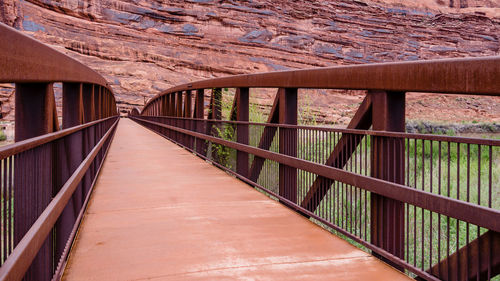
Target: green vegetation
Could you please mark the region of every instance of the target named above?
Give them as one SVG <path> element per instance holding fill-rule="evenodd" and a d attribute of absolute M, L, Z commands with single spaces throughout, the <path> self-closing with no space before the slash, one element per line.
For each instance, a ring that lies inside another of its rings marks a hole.
<path fill-rule="evenodd" d="M 301 125 L 308 125 L 313 126 L 317 125 L 317 117 L 318 119 L 317 113 L 313 110 L 312 101 L 311 97 L 308 95 L 304 95 L 301 100 L 301 101 L 299 105 L 298 120 L 298 124 Z"/>
<path fill-rule="evenodd" d="M 415 139 L 405 139 L 403 143 L 404 155 L 404 181 L 407 186 L 448 197 L 500 210 L 500 147 L 493 147 L 482 145 Z M 426 269 L 443 259 L 447 255 L 453 253 L 484 233 L 485 229 L 419 208 L 405 203 L 404 211 L 405 221 L 405 260 L 416 267 Z M 370 193 L 355 187 L 340 183 L 334 183 L 315 211 L 317 215 L 366 241 L 370 241 Z M 329 132 L 322 132 L 307 130 L 297 130 L 297 157 L 305 160 L 323 164 L 342 135 Z M 373 137 L 359 135 L 360 143 L 343 169 L 359 174 L 369 175 L 371 170 L 371 149 Z M 279 164 L 275 161 L 265 160 L 257 183 L 274 192 L 279 193 Z M 297 170 L 297 201 L 301 203 L 317 175 L 302 170 Z M 215 144 L 218 161 L 231 169 L 235 168 L 236 151 Z M 311 102 L 305 99 L 299 113 L 299 124 L 315 125 L 317 120 L 311 108 Z M 216 134 L 223 139 L 235 141 L 235 125 L 225 125 L 217 128 Z M 257 125 L 250 125 L 250 146 L 258 146 L 265 126 Z M 232 106 L 232 95 L 227 91 L 223 91 L 223 101 L 222 106 L 223 116 L 227 118 Z M 268 118 L 252 103 L 249 111 L 251 121 L 264 122 Z M 279 152 L 279 128 L 271 141 L 270 151 Z M 318 224 L 364 250 L 362 246 L 316 220 L 312 220 Z M 455 136 L 455 131 L 450 128 L 431 133 Z M 423 124 L 419 124 L 419 131 L 423 132 L 427 129 Z M 250 155 L 250 164 L 254 157 Z"/>
<path fill-rule="evenodd" d="M 209 143 L 209 147 L 213 147 L 213 153 L 216 153 L 211 157 L 215 157 L 221 165 L 234 170 L 236 157 L 236 150 L 217 144 Z M 223 88 L 222 92 L 221 108 L 222 120 L 228 120 L 233 106 L 234 94 L 234 89 Z M 218 126 L 213 126 L 214 135 L 226 140 L 236 141 L 236 126 L 233 124 L 223 124 Z M 259 106 L 254 102 L 250 101 L 249 108 L 249 122 L 264 123 L 267 121 L 267 117 Z M 250 145 L 258 146 L 258 142 L 262 133 L 255 132 L 255 129 L 260 129 L 261 126 L 249 125 L 249 131 Z M 253 157 L 250 155 L 250 161 L 253 161 Z"/>
<path fill-rule="evenodd" d="M 0 200 L 0 224 L 2 236 L 0 238 L 0 249 L 2 249 L 0 256 L 0 264 L 6 260 L 8 253 L 12 252 L 13 246 L 13 228 L 14 221 L 13 214 L 14 210 L 13 205 L 14 201 L 12 193 L 7 192 L 8 188 L 12 189 L 12 180 L 10 176 L 5 177 L 4 173 L 5 171 L 12 172 L 13 167 L 11 166 L 11 162 L 5 159 L 0 161 L 0 168 L 2 177 L 0 192 L 1 199 Z M 8 229 L 9 233 L 9 240 L 11 244 L 7 245 L 8 250 L 3 247 L 8 243 L 4 243 L 5 234 L 6 234 Z M 7 229 L 7 226 L 11 228 Z"/>
<path fill-rule="evenodd" d="M 7 137 L 4 131 L 2 130 L 0 130 L 0 141 L 4 141 L 8 138 Z"/>
<path fill-rule="evenodd" d="M 433 193 L 500 210 L 500 199 L 498 195 L 500 188 L 498 184 L 500 177 L 500 148 L 469 144 L 443 143 L 419 140 L 410 140 L 406 148 L 409 155 L 407 185 Z M 420 235 L 407 237 L 410 245 L 408 261 L 420 266 L 424 263 L 424 268 L 438 261 L 438 255 L 445 256 L 448 250 L 448 242 L 451 254 L 486 231 L 486 230 L 470 224 L 452 219 L 411 206 L 407 207 L 408 233 L 436 233 L 441 232 L 442 238 L 439 242 L 439 235 Z M 434 251 L 433 261 L 416 259 L 410 255 L 416 251 L 422 256 L 428 251 L 437 245 L 441 245 L 441 252 L 437 254 L 437 246 Z M 492 169 L 488 169 L 491 163 Z M 449 230 L 449 237 L 446 236 Z M 414 245 L 424 245 L 423 247 Z"/>

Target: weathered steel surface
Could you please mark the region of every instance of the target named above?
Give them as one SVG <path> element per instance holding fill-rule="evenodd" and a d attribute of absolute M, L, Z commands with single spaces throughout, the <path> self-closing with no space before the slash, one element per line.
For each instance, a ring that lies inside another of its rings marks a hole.
<path fill-rule="evenodd" d="M 98 84 L 110 89 L 105 79 L 95 71 L 75 60 L 32 38 L 2 23 L 0 23 L 0 57 L 0 83 L 6 83 L 14 82 L 23 83 L 46 83 L 55 81 L 60 82 L 79 82 Z"/>
<path fill-rule="evenodd" d="M 402 138 L 404 137 L 421 140 L 427 140 L 447 142 L 458 142 L 468 144 L 477 144 L 491 146 L 500 146 L 500 140 L 496 139 L 487 139 L 471 137 L 426 134 L 393 132 L 353 129 L 315 126 L 297 125 L 295 126 L 283 124 L 269 123 L 245 122 L 222 120 L 217 122 L 224 123 L 242 124 L 253 125 L 261 125 L 267 127 L 273 127 L 278 128 L 278 127 L 302 129 L 314 129 L 312 130 L 320 129 L 329 132 L 336 132 L 348 134 L 361 134 L 369 136 L 375 136 L 398 137 Z M 194 118 L 191 120 L 204 120 L 202 119 Z M 134 117 L 142 117 L 137 115 Z"/>
<path fill-rule="evenodd" d="M 235 120 L 242 122 L 249 122 L 249 88 L 238 88 L 236 92 L 235 103 Z M 236 169 L 237 169 L 238 174 L 248 178 L 249 168 L 249 154 L 238 150 L 236 158 L 237 165 Z M 249 129 L 248 125 L 244 124 L 237 124 L 236 132 L 237 134 L 237 143 L 248 144 L 249 142 Z"/>
<path fill-rule="evenodd" d="M 16 108 L 15 115 L 16 124 L 15 129 L 15 140 L 19 141 L 56 131 L 59 129 L 52 83 L 32 83 L 26 84 L 17 82 L 16 87 L 15 104 Z"/>
<path fill-rule="evenodd" d="M 500 215 L 500 211 L 468 202 L 431 193 L 399 184 L 367 176 L 360 175 L 352 172 L 307 161 L 290 156 L 247 145 L 240 144 L 201 133 L 194 132 L 184 129 L 148 120 L 143 117 L 134 117 L 142 122 L 196 137 L 208 141 L 246 152 L 262 158 L 267 159 L 316 174 L 336 181 L 340 181 L 350 185 L 359 187 L 378 194 L 438 213 L 496 231 L 500 233 Z"/>
<path fill-rule="evenodd" d="M 182 91 L 180 91 L 176 93 L 175 101 L 176 103 L 175 113 L 176 112 L 175 116 L 180 117 L 184 116 L 183 115 L 183 104 Z M 154 115 L 158 115 L 157 113 Z"/>
<path fill-rule="evenodd" d="M 70 177 L 58 191 L 54 198 L 50 198 L 46 207 L 25 232 L 25 235 L 21 228 L 16 234 L 22 234 L 22 236 L 16 235 L 16 246 L 10 255 L 0 269 L 0 280 L 21 280 L 26 274 L 35 280 L 42 280 L 52 276 L 53 264 L 51 263 L 53 260 L 51 249 L 53 244 L 46 244 L 52 240 L 46 238 L 53 230 L 54 226 L 73 195 L 83 177 L 94 162 L 93 160 L 100 155 L 101 149 L 113 132 L 113 128 L 110 128 L 93 148 Z M 43 176 L 43 183 L 52 191 L 52 184 L 51 179 Z M 17 190 L 22 190 L 29 186 L 29 182 L 24 181 L 17 185 Z M 26 220 L 19 219 L 16 224 L 18 228 L 23 227 Z M 25 200 L 27 194 L 23 194 L 24 198 L 18 199 L 18 204 L 23 204 L 19 202 L 30 202 Z M 52 192 L 46 192 L 42 194 L 51 197 Z M 35 258 L 40 259 L 40 262 L 32 263 Z M 19 213 L 23 214 L 22 209 L 18 209 Z M 115 116 L 115 120 L 114 127 L 118 121 Z M 27 206 L 21 205 L 21 207 L 30 208 Z M 41 174 L 46 170 L 41 169 Z M 98 126 L 99 122 L 93 125 Z M 35 142 L 32 139 L 27 141 Z M 31 265 L 31 270 L 27 271 Z M 28 176 L 27 181 L 31 180 Z M 21 180 L 25 177 L 19 177 Z M 43 251 L 39 251 L 42 247 Z"/>
<path fill-rule="evenodd" d="M 279 124 L 297 125 L 298 113 L 298 106 L 297 89 L 293 88 L 280 89 L 278 93 L 280 101 L 279 104 Z M 280 163 L 279 168 L 279 194 L 292 202 L 297 202 L 297 169 Z M 279 128 L 279 153 L 295 157 L 297 156 L 297 129 L 293 128 Z"/>
<path fill-rule="evenodd" d="M 289 279 L 300 280 L 410 280 L 406 276 L 328 232 L 287 208 L 164 139 L 128 120 L 123 120 L 118 127 L 115 139 L 103 168 L 62 280 L 139 280 L 153 278 L 172 280 L 184 279 L 189 280 L 258 279 L 267 280 Z"/>
<path fill-rule="evenodd" d="M 83 94 L 82 96 L 83 87 L 82 83 L 63 83 L 63 95 L 62 99 L 63 107 L 63 128 L 68 128 L 79 125 L 84 123 L 83 106 Z"/>
<path fill-rule="evenodd" d="M 260 139 L 258 147 L 265 150 L 269 149 L 271 145 L 277 130 L 277 128 L 272 126 L 268 126 L 270 127 L 265 127 Z M 257 182 L 263 166 L 265 159 L 257 156 L 255 156 L 251 164 L 249 173 L 249 177 L 253 182 Z M 279 112 L 280 100 L 279 89 L 276 95 L 268 117 L 267 124 L 275 124 L 279 122 Z"/>
<path fill-rule="evenodd" d="M 448 59 L 421 61 L 357 65 L 274 72 L 256 74 L 240 75 L 211 79 L 184 84 L 168 89 L 157 96 L 190 89 L 206 89 L 220 87 L 232 88 L 245 87 L 290 88 L 320 88 L 374 90 L 381 90 L 405 92 L 420 92 L 499 95 L 498 88 L 500 81 L 500 56 L 491 57 L 456 59 Z M 156 99 L 151 99 L 144 108 L 147 109 L 150 103 Z"/>
<path fill-rule="evenodd" d="M 373 251 L 375 255 L 402 270 L 408 270 L 428 280 L 436 280 L 441 272 L 429 274 L 428 269 L 436 263 L 436 257 L 443 263 L 453 258 L 453 253 L 460 250 L 458 244 L 449 249 L 454 240 L 465 240 L 473 248 L 473 239 L 478 236 L 480 227 L 488 228 L 490 232 L 499 230 L 500 213 L 491 203 L 494 192 L 493 159 L 500 142 L 496 140 L 405 134 L 405 92 L 422 92 L 485 95 L 500 96 L 500 57 L 486 57 L 347 66 L 232 76 L 205 80 L 177 86 L 160 93 L 143 108 L 143 117 L 136 117 L 140 123 L 192 151 L 196 149 L 198 155 L 277 198 L 286 205 L 338 231 Z M 368 90 L 367 96 L 347 129 L 332 129 L 298 125 L 285 119 L 297 115 L 297 106 L 289 106 L 289 100 L 296 100 L 298 88 L 347 89 Z M 207 121 L 203 115 L 193 118 L 157 118 L 155 109 L 162 97 L 186 90 L 220 89 L 221 87 L 237 89 L 228 121 L 221 121 L 214 109 L 214 93 L 211 97 Z M 279 88 L 266 124 L 259 124 L 236 120 L 240 88 Z M 472 257 L 466 256 L 465 267 L 459 263 L 454 267 L 455 279 L 475 275 L 478 280 L 491 278 L 492 270 L 488 274 L 469 268 L 475 264 L 469 259 L 482 259 L 477 252 Z M 232 136 L 215 134 L 220 130 L 225 133 L 228 129 L 237 131 L 250 125 L 260 141 L 249 146 L 244 139 L 235 141 Z M 247 176 L 245 164 L 237 155 L 253 154 L 253 161 Z M 204 129 L 194 132 L 184 125 L 186 121 L 195 123 Z M 452 217 L 467 225 L 465 230 L 450 223 Z M 183 141 L 187 137 L 197 138 L 196 147 Z M 485 187 L 489 203 L 479 202 Z M 460 162 L 460 150 L 466 161 L 466 174 Z M 451 168 L 456 169 L 456 179 L 450 180 Z M 443 255 L 443 243 L 447 244 L 447 253 Z M 481 171 L 480 165 L 486 166 L 490 171 Z M 450 189 L 456 189 L 456 196 L 450 195 Z M 323 153 L 329 152 L 333 150 L 327 160 Z M 460 184 L 461 176 L 466 177 L 466 181 Z M 495 263 L 488 262 L 488 266 L 495 267 Z M 212 148 L 207 154 L 206 145 Z M 488 181 L 488 186 L 478 183 Z M 435 227 L 436 220 L 441 227 Z M 430 225 L 428 232 L 423 230 Z"/>
<path fill-rule="evenodd" d="M 71 58 L 7 26 L 0 24 L 0 82 L 15 83 L 15 137 L 16 143 L 0 149 L 1 163 L 3 167 L 0 180 L 3 184 L 0 190 L 2 225 L 0 229 L 0 280 L 51 280 L 64 262 L 78 222 L 85 198 L 88 195 L 105 153 L 101 148 L 109 146 L 113 122 L 117 120 L 117 111 L 114 96 L 105 79 L 94 71 Z M 56 107 L 53 86 L 57 82 L 63 82 L 63 131 L 57 132 L 60 128 Z"/>
<path fill-rule="evenodd" d="M 404 258 L 404 230 L 405 224 L 404 203 L 378 194 L 372 194 L 370 199 L 371 203 L 370 213 L 371 243 L 383 249 L 400 258 Z M 371 176 L 373 177 L 400 184 L 404 184 L 405 152 L 404 142 L 400 139 L 394 139 L 383 137 L 373 137 L 371 145 Z M 382 131 L 405 132 L 405 94 L 403 93 L 380 91 L 369 91 L 372 102 L 372 129 Z"/>
<path fill-rule="evenodd" d="M 500 233 L 489 231 L 480 236 L 480 237 L 472 241 L 467 245 L 463 247 L 448 258 L 441 261 L 430 269 L 428 271 L 443 280 L 468 280 L 472 281 L 477 279 L 486 280 L 493 276 L 500 274 Z"/>
<path fill-rule="evenodd" d="M 395 266 L 409 270 L 428 280 L 438 280 L 435 276 L 408 262 L 406 258 L 401 256 L 402 249 L 400 244 L 402 239 L 401 226 L 404 222 L 398 222 L 402 215 L 408 216 L 409 206 L 417 207 L 446 216 L 448 220 L 448 234 L 450 230 L 449 219 L 456 218 L 470 224 L 497 230 L 500 214 L 498 210 L 491 208 L 491 193 L 489 205 L 478 205 L 473 202 L 440 195 L 414 187 L 392 182 L 401 180 L 402 167 L 397 167 L 397 160 L 401 145 L 409 135 L 413 135 L 423 141 L 439 140 L 439 136 L 411 134 L 380 131 L 363 131 L 343 129 L 337 131 L 346 131 L 358 137 L 370 135 L 374 137 L 371 143 L 382 142 L 374 158 L 378 159 L 374 174 L 383 171 L 383 181 L 367 175 L 372 173 L 357 174 L 355 170 L 334 168 L 322 165 L 322 161 L 316 163 L 255 147 L 240 144 L 236 142 L 194 132 L 170 125 L 169 118 L 151 117 L 132 117 L 143 125 L 167 137 L 180 144 L 169 132 L 193 136 L 202 140 L 252 154 L 257 158 L 265 159 L 296 168 L 338 182 L 360 188 L 365 192 L 364 197 L 366 202 L 366 191 L 381 197 L 392 198 L 373 203 L 373 207 L 380 216 L 376 217 L 378 227 L 370 230 L 379 238 L 372 240 L 366 237 L 368 223 L 364 223 L 364 236 L 343 228 L 344 222 L 340 226 L 331 220 L 333 206 L 329 208 L 325 218 L 324 207 L 315 214 L 301 207 L 298 202 L 289 200 L 273 188 L 266 187 L 237 173 L 203 154 L 198 155 L 203 158 L 250 184 L 277 198 L 284 204 L 307 217 L 311 217 L 339 232 L 369 249 L 378 256 L 389 261 Z M 489 269 L 485 276 L 481 271 L 480 279 L 486 279 L 496 275 L 497 262 L 475 255 L 473 251 L 463 250 L 473 256 L 466 255 L 466 261 L 469 266 L 475 265 L 467 260 L 481 259 Z M 500 141 L 455 137 L 445 137 L 451 143 L 483 144 L 499 146 Z M 395 204 L 385 208 L 384 203 L 395 200 L 407 203 L 406 214 L 397 211 Z M 273 127 L 279 129 L 286 128 L 311 130 L 305 126 L 262 124 L 258 126 Z M 432 241 L 430 248 L 422 248 L 419 258 L 433 260 Z M 251 122 L 216 121 L 218 125 L 256 124 Z M 432 228 L 429 233 L 422 231 L 421 241 L 427 237 L 434 237 Z M 391 120 L 384 118 L 387 114 L 380 113 L 382 118 L 377 126 Z M 465 270 L 465 276 L 469 276 L 480 270 Z M 372 158 L 366 157 L 367 141 L 364 140 L 365 162 Z M 409 230 L 405 233 L 406 249 L 409 249 L 408 240 Z M 277 177 L 265 169 L 264 177 Z M 494 250 L 492 244 L 485 244 L 485 250 Z M 353 222 L 351 216 L 351 224 L 361 223 L 361 218 L 356 218 Z M 365 212 L 362 216 L 366 218 L 370 214 L 365 204 Z M 491 189 L 491 159 L 489 160 L 490 174 L 489 184 Z M 348 204 L 352 205 L 352 198 L 343 208 L 351 208 Z M 460 266 L 454 266 L 453 270 L 458 273 Z M 389 169 L 380 169 L 380 165 L 387 165 Z M 355 157 L 357 164 L 360 159 L 358 153 Z M 441 240 L 444 233 L 436 233 Z M 317 128 L 315 129 L 328 131 L 333 129 Z M 441 245 L 437 242 L 438 254 Z M 492 154 L 490 145 L 489 152 L 490 159 Z M 390 142 L 395 144 L 391 149 Z M 446 260 L 447 256 L 439 255 Z M 359 193 L 350 193 L 355 196 Z M 416 222 L 415 217 L 411 219 Z"/>
<path fill-rule="evenodd" d="M 83 110 L 84 122 L 90 122 L 95 120 L 95 116 L 94 97 L 94 86 L 91 84 L 83 84 L 82 92 L 83 102 Z"/>
<path fill-rule="evenodd" d="M 356 138 L 355 135 L 349 134 L 343 134 L 325 163 L 325 165 L 341 168 L 349 161 L 353 152 L 358 146 L 361 141 L 361 138 Z M 309 211 L 314 212 L 334 182 L 332 180 L 322 177 L 317 177 L 307 192 L 300 205 Z M 371 95 L 367 95 L 361 104 L 347 127 L 349 129 L 359 129 L 366 130 L 370 128 L 372 124 L 372 102 Z"/>
<path fill-rule="evenodd" d="M 196 91 L 195 102 L 195 108 L 193 113 L 193 117 L 199 120 L 203 120 L 204 118 L 204 90 L 198 90 Z M 195 141 L 196 149 L 198 153 L 202 153 L 203 151 L 204 141 L 200 139 L 196 138 Z M 203 132 L 203 123 L 201 122 L 196 122 L 195 127 L 196 128 L 194 128 L 196 132 Z"/>
<path fill-rule="evenodd" d="M 117 117 L 113 116 L 104 119 L 91 122 L 59 131 L 28 139 L 11 144 L 0 147 L 0 158 L 4 159 L 8 157 L 28 150 L 41 145 L 48 143 L 79 131 L 83 129 L 104 121 L 109 120 Z"/>

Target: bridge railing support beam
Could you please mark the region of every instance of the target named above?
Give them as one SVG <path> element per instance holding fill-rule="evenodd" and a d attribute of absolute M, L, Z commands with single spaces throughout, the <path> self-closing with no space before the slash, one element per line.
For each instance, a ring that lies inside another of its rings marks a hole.
<path fill-rule="evenodd" d="M 94 120 L 95 120 L 95 111 L 93 106 L 94 102 L 94 93 L 93 95 L 94 88 L 92 84 L 83 84 L 82 95 L 83 100 L 84 118 L 84 123 L 90 122 Z"/>
<path fill-rule="evenodd" d="M 15 140 L 16 142 L 48 133 L 56 131 L 59 129 L 52 83 L 16 83 L 15 106 L 15 118 L 16 122 L 15 127 Z"/>
<path fill-rule="evenodd" d="M 63 102 L 62 111 L 62 123 L 64 129 L 83 124 L 83 110 L 82 87 L 82 83 L 63 83 L 63 87 L 62 104 Z"/>
<path fill-rule="evenodd" d="M 249 88 L 237 88 L 235 96 L 236 102 L 236 120 L 243 122 L 249 122 Z M 237 173 L 243 176 L 248 178 L 249 168 L 249 157 L 247 152 L 237 151 L 236 160 L 236 167 Z M 241 144 L 249 144 L 249 128 L 248 124 L 242 124 L 238 123 L 236 127 L 236 132 L 237 142 Z"/>
<path fill-rule="evenodd" d="M 185 93 L 184 98 L 184 103 L 183 118 L 191 118 L 192 104 L 192 91 L 188 89 Z M 191 120 L 183 120 L 183 127 L 184 129 L 193 130 L 193 121 Z M 193 149 L 193 137 L 189 136 L 185 136 L 185 144 L 189 149 Z"/>
<path fill-rule="evenodd" d="M 182 117 L 183 109 L 183 95 L 182 91 L 180 91 L 175 94 L 175 112 L 174 116 L 177 117 Z M 182 144 L 184 135 L 181 133 L 176 132 L 175 135 L 175 139 L 177 142 Z M 173 119 L 174 124 L 172 124 L 176 127 L 181 127 L 182 125 L 182 120 L 178 119 Z"/>
<path fill-rule="evenodd" d="M 53 193 L 52 168 L 53 170 L 53 152 L 51 146 L 46 146 L 43 150 L 39 150 L 30 154 L 17 155 L 14 162 L 14 212 L 13 216 L 14 222 L 14 245 L 18 244 L 42 211 L 50 203 Z M 52 83 L 16 83 L 15 104 L 15 141 L 17 142 L 56 131 L 59 129 Z M 47 278 L 51 273 L 48 269 L 54 266 L 49 257 L 53 252 L 52 234 L 50 234 L 38 253 L 26 274 L 26 280 L 34 280 L 38 277 Z M 45 165 L 35 166 L 39 162 L 45 163 Z M 34 178 L 31 173 L 36 173 Z"/>
<path fill-rule="evenodd" d="M 278 92 L 280 102 L 279 105 L 279 124 L 297 125 L 297 111 L 298 107 L 297 100 L 297 94 L 298 92 L 296 88 L 281 88 Z M 279 194 L 289 200 L 293 202 L 297 203 L 297 169 L 283 164 L 279 164 Z M 295 157 L 297 156 L 297 128 L 285 128 L 281 127 L 279 130 L 279 153 Z"/>
<path fill-rule="evenodd" d="M 204 89 L 199 89 L 196 91 L 195 102 L 195 106 L 193 114 L 193 117 L 197 119 L 204 119 Z M 205 141 L 201 139 L 197 138 L 195 141 L 196 151 L 197 153 L 202 154 L 204 153 L 204 149 L 203 151 Z M 196 129 L 195 127 L 196 132 L 203 133 L 204 131 L 204 121 L 198 120 L 196 120 L 195 123 Z"/>
<path fill-rule="evenodd" d="M 372 193 L 371 196 L 371 212 L 370 217 L 371 221 L 370 225 L 371 229 L 371 243 L 379 247 L 400 258 L 404 258 L 404 228 L 405 222 L 403 202 Z M 400 139 L 387 137 L 373 136 L 371 144 L 371 176 L 392 182 L 404 184 L 404 142 Z M 372 110 L 373 130 L 401 132 L 405 131 L 405 92 L 371 91 L 367 94 L 371 95 L 372 101 Z M 381 258 L 398 269 L 403 270 L 403 268 L 399 267 L 380 257 Z"/>
<path fill-rule="evenodd" d="M 169 93 L 169 116 L 175 116 L 175 93 L 171 93 L 170 95 Z"/>

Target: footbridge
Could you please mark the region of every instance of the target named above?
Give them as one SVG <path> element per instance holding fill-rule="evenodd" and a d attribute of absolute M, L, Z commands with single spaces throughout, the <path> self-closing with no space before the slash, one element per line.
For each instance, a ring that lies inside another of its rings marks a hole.
<path fill-rule="evenodd" d="M 453 59 L 345 66 L 231 76 L 194 82 L 170 88 L 152 98 L 141 108 L 136 108 L 120 118 L 112 88 L 101 75 L 75 60 L 0 23 L 0 83 L 15 83 L 15 143 L 0 147 L 0 280 L 360 280 L 497 280 L 500 270 L 500 139 L 405 133 L 405 93 L 418 92 L 440 95 L 500 95 L 500 57 Z M 347 128 L 299 125 L 299 99 L 312 90 L 363 90 L 366 95 Z M 270 89 L 275 92 L 273 104 L 265 122 L 252 121 L 254 111 L 263 111 L 250 103 L 250 95 L 257 89 Z M 54 94 L 54 83 L 62 83 L 62 111 L 58 113 Z"/>

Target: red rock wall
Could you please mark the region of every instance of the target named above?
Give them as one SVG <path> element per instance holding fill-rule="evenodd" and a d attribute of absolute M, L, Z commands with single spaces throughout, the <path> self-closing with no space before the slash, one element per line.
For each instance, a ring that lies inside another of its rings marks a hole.
<path fill-rule="evenodd" d="M 413 8 L 391 8 L 379 3 L 343 0 L 337 1 L 291 1 L 263 0 L 243 1 L 189 0 L 185 1 L 107 0 L 68 1 L 42 0 L 4 0 L 0 5 L 0 20 L 21 30 L 94 68 L 109 80 L 117 96 L 121 107 L 128 108 L 133 105 L 142 105 L 145 99 L 173 85 L 199 79 L 226 75 L 333 65 L 455 57 L 498 55 L 500 51 L 500 19 L 476 14 L 441 14 L 427 10 L 417 10 Z"/>

